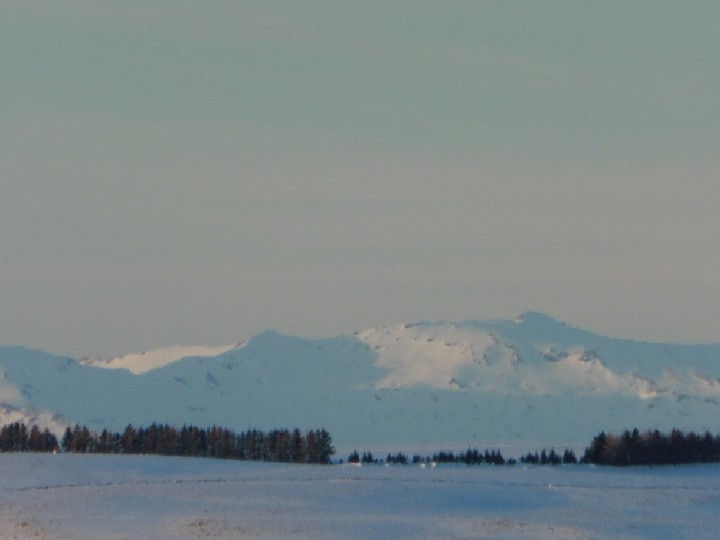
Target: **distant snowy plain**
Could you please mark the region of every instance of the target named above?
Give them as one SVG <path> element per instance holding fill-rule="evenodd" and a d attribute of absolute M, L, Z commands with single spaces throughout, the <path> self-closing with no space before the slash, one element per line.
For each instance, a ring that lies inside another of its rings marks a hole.
<path fill-rule="evenodd" d="M 417 466 L 313 466 L 268 464 L 204 459 L 134 456 L 1 454 L 0 459 L 0 538 L 104 539 L 165 538 L 333 538 L 551 538 L 555 539 L 604 538 L 632 539 L 651 538 L 716 538 L 720 525 L 720 465 L 620 469 L 583 466 L 536 467 L 510 466 L 443 466 L 421 468 Z"/>

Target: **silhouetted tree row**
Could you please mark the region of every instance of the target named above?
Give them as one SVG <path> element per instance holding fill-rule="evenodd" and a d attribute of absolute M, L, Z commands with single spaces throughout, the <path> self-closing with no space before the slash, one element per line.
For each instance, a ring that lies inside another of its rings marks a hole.
<path fill-rule="evenodd" d="M 379 464 L 383 463 L 396 464 L 407 464 L 410 460 L 413 464 L 434 463 L 440 463 L 444 464 L 453 463 L 470 465 L 483 464 L 481 463 L 501 465 L 506 463 L 506 462 L 499 450 L 485 450 L 483 454 L 478 450 L 469 448 L 465 453 L 461 452 L 456 454 L 451 451 L 441 451 L 433 454 L 432 457 L 415 454 L 411 460 L 404 454 L 401 452 L 394 454 L 389 453 L 384 460 L 374 460 L 372 453 L 364 451 L 361 458 L 356 449 L 348 458 L 348 463 Z"/>
<path fill-rule="evenodd" d="M 121 433 L 104 430 L 99 434 L 92 432 L 85 426 L 67 427 L 61 441 L 62 447 L 67 452 L 88 453 L 152 454 L 276 462 L 327 464 L 335 451 L 330 434 L 325 429 L 311 430 L 303 433 L 299 430 L 276 429 L 267 433 L 254 429 L 239 433 L 220 427 L 203 428 L 185 425 L 178 429 L 172 426 L 154 423 L 148 427 L 135 427 L 128 425 Z"/>
<path fill-rule="evenodd" d="M 684 433 L 676 428 L 666 435 L 657 430 L 640 433 L 637 429 L 626 430 L 620 435 L 601 433 L 594 437 L 589 447 L 586 448 L 582 461 L 588 463 L 619 466 L 638 465 L 658 465 L 720 462 L 720 436 L 714 436 L 707 432 L 702 436 L 693 432 Z"/>
<path fill-rule="evenodd" d="M 617 466 L 710 463 L 720 462 L 720 435 L 714 436 L 707 431 L 701 435 L 692 431 L 685 433 L 677 428 L 666 434 L 656 430 L 649 430 L 642 433 L 637 429 L 626 430 L 619 435 L 602 432 L 594 437 L 590 445 L 585 450 L 580 463 Z M 411 461 L 416 464 L 429 463 L 447 464 L 448 463 L 473 465 L 482 463 L 493 464 L 515 464 L 515 459 L 505 460 L 499 450 L 485 450 L 483 454 L 476 449 L 469 448 L 466 452 L 441 451 L 429 456 L 414 455 Z M 577 464 L 578 460 L 573 450 L 565 449 L 561 455 L 552 449 L 526 453 L 520 459 L 521 463 L 544 465 Z M 348 462 L 383 463 L 383 459 L 373 461 L 371 453 L 363 453 L 362 459 L 356 451 L 348 458 Z M 408 463 L 407 458 L 401 453 L 388 455 L 385 462 L 390 463 Z"/>
<path fill-rule="evenodd" d="M 47 427 L 42 432 L 37 425 L 33 425 L 29 430 L 24 423 L 18 422 L 5 425 L 0 429 L 0 452 L 50 452 L 58 450 L 58 442 L 56 436 L 50 432 Z"/>
<path fill-rule="evenodd" d="M 538 455 L 538 452 L 528 453 L 520 458 L 521 463 L 528 464 L 552 465 L 567 464 L 576 464 L 578 461 L 574 451 L 567 449 L 564 450 L 562 458 L 552 447 L 548 453 L 544 448 Z"/>
<path fill-rule="evenodd" d="M 443 451 L 433 454 L 432 461 L 438 463 L 463 463 L 467 465 L 474 465 L 483 463 L 488 464 L 503 465 L 506 461 L 499 450 L 490 450 L 486 449 L 482 453 L 476 449 L 468 448 L 466 452 L 462 452 L 455 454 L 451 451 L 447 452 Z"/>
<path fill-rule="evenodd" d="M 355 464 L 361 463 L 364 464 L 379 464 L 383 460 L 374 459 L 372 452 L 363 452 L 361 457 L 355 449 L 348 458 L 348 463 Z"/>
<path fill-rule="evenodd" d="M 386 457 L 386 463 L 391 464 L 399 464 L 404 465 L 408 463 L 408 459 L 406 455 L 401 452 L 397 452 L 399 453 L 393 455 L 389 453 Z"/>

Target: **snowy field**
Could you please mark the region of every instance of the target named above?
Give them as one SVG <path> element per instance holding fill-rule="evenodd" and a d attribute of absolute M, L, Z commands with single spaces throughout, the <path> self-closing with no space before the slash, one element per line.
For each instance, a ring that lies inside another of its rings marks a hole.
<path fill-rule="evenodd" d="M 522 466 L 444 466 L 422 468 L 415 466 L 302 466 L 148 456 L 129 456 L 0 454 L 0 538 L 134 539 L 148 538 L 428 538 L 717 538 L 720 522 L 720 466 L 614 469 L 574 466 L 526 468 Z"/>

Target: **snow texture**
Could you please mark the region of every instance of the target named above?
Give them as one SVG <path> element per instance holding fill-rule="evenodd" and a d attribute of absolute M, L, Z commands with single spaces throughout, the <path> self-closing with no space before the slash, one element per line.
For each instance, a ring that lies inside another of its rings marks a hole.
<path fill-rule="evenodd" d="M 720 500 L 719 465 L 620 469 L 580 466 L 538 467 L 503 466 L 367 467 L 280 465 L 202 459 L 132 456 L 0 454 L 0 538 L 88 539 L 297 538 L 301 539 L 434 538 L 637 539 L 716 538 L 720 520 L 717 510 Z"/>

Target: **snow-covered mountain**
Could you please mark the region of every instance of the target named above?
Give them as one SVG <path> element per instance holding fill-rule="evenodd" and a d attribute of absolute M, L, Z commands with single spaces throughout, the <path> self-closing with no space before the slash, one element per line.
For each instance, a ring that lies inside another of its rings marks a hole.
<path fill-rule="evenodd" d="M 313 341 L 266 331 L 239 345 L 216 348 L 167 349 L 110 360 L 75 360 L 17 347 L 0 347 L 0 422 L 24 418 L 58 429 L 64 422 L 85 424 L 92 428 L 120 430 L 129 423 L 216 424 L 236 429 L 285 427 L 328 428 L 339 448 L 386 446 L 392 448 L 510 445 L 517 447 L 554 444 L 583 445 L 600 430 L 615 431 L 629 427 L 720 431 L 720 345 L 657 344 L 608 338 L 568 326 L 542 314 L 528 313 L 514 321 L 425 322 L 372 329 L 351 335 Z"/>
<path fill-rule="evenodd" d="M 110 359 L 92 358 L 84 358 L 79 360 L 81 364 L 112 369 L 127 369 L 135 374 L 142 374 L 174 362 L 184 357 L 208 357 L 220 355 L 230 350 L 243 346 L 243 342 L 233 345 L 214 347 L 190 346 L 168 347 L 124 355 Z"/>

